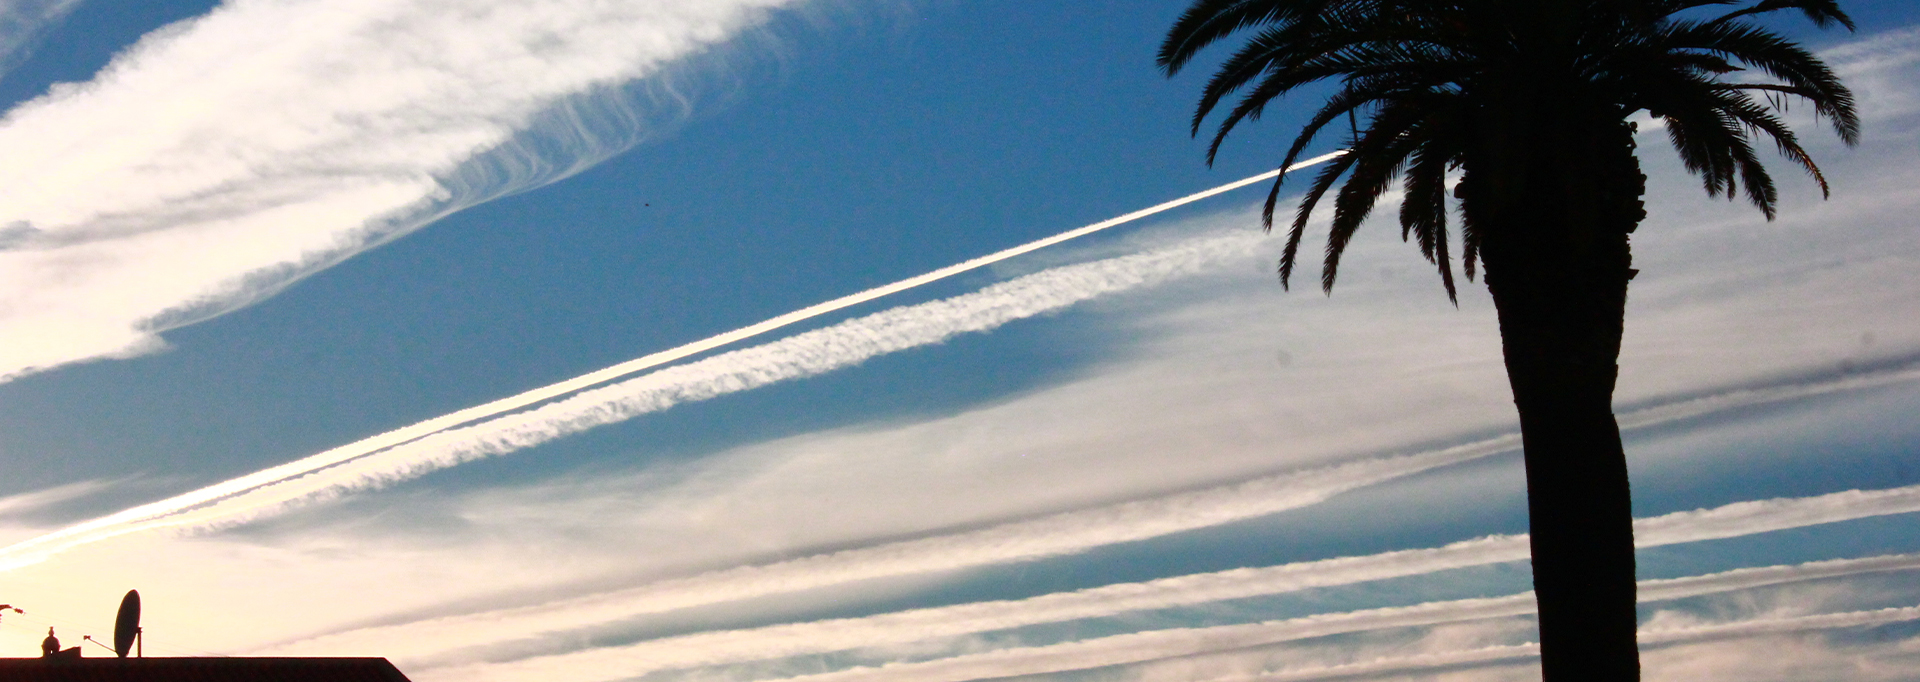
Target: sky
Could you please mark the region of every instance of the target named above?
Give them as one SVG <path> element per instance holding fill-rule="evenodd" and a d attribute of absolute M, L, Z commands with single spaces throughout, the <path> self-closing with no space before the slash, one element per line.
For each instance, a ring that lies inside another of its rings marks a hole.
<path fill-rule="evenodd" d="M 1210 168 L 1188 125 L 1206 68 L 1166 79 L 1152 55 L 1183 2 L 1044 3 L 985 0 L 0 0 L 0 604 L 0 656 L 33 656 L 47 628 L 96 657 L 126 589 L 142 593 L 147 655 L 385 656 L 415 680 L 944 681 L 1026 677 L 1100 682 L 1537 679 L 1522 473 L 1492 305 L 1477 283 L 1450 305 L 1430 265 L 1387 224 L 1368 224 L 1350 248 L 1332 295 L 1275 281 L 1280 241 L 1257 227 L 1263 184 L 1195 196 L 1271 170 L 1313 101 L 1309 92 L 1237 131 Z M 1789 111 L 1834 188 L 1831 199 L 1779 161 L 1780 216 L 1706 197 L 1647 119 L 1638 153 L 1650 177 L 1616 395 L 1633 481 L 1647 680 L 1920 680 L 1920 168 L 1920 8 L 1902 0 L 1855 0 L 1856 33 L 1774 22 L 1834 65 L 1861 98 L 1863 144 L 1847 149 L 1801 107 Z M 1085 226 L 1085 236 L 993 256 Z"/>

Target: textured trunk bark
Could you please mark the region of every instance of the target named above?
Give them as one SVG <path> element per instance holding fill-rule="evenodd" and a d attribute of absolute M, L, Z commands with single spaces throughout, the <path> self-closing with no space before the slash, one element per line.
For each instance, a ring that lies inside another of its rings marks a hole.
<path fill-rule="evenodd" d="M 1522 428 L 1543 671 L 1545 682 L 1625 682 L 1640 679 L 1636 641 L 1635 572 L 1628 473 L 1619 431 L 1611 409 L 1631 262 L 1627 237 L 1643 216 L 1644 181 L 1632 152 L 1632 131 L 1615 113 L 1600 111 L 1587 118 L 1540 114 L 1536 108 L 1528 119 L 1484 137 L 1478 164 L 1469 164 L 1461 198 L 1481 241 L 1485 278 L 1499 314 L 1505 360 Z"/>

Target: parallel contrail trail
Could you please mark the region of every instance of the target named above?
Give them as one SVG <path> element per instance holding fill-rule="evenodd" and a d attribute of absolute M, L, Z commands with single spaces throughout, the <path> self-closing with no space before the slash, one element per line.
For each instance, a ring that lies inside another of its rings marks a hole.
<path fill-rule="evenodd" d="M 1469 540 L 1438 547 L 1173 577 L 1137 583 L 1123 583 L 1021 599 L 925 608 L 861 617 L 692 634 L 626 645 L 527 657 L 514 668 L 534 679 L 563 668 L 573 680 L 596 679 L 588 671 L 605 671 L 612 680 L 660 669 L 697 667 L 893 644 L 1240 599 L 1397 578 L 1527 559 L 1527 535 L 1500 535 Z M 1885 515 L 1920 512 L 1920 486 L 1873 491 L 1848 491 L 1811 497 L 1752 501 L 1635 520 L 1636 545 L 1642 548 L 1720 539 Z M 575 618 L 575 630 L 614 620 L 588 617 L 582 603 L 570 609 L 538 608 L 400 624 L 323 637 L 313 650 L 349 650 L 387 642 L 389 657 L 407 660 L 411 670 L 456 665 L 478 650 L 491 655 L 517 648 L 472 627 L 482 622 L 497 633 L 503 623 L 520 636 L 556 631 L 553 610 Z M 1908 554 L 1853 560 L 1815 562 L 1793 566 L 1742 569 L 1716 574 L 1718 582 L 1690 578 L 1686 584 L 1751 586 L 1872 572 L 1920 569 L 1920 555 Z M 649 595 L 627 594 L 592 605 L 605 613 L 627 618 L 673 606 L 669 597 L 698 591 L 699 585 L 677 582 L 655 586 Z M 437 640 L 458 642 L 456 647 L 427 658 L 408 650 Z M 1670 581 L 1644 581 L 1646 587 L 1666 596 L 1648 599 L 1679 599 Z M 397 650 L 392 648 L 402 633 L 415 633 Z M 818 566 L 826 571 L 854 569 Z"/>
<path fill-rule="evenodd" d="M 1331 160 L 1344 152 L 1334 152 L 1196 193 L 1093 224 L 781 315 L 761 322 L 528 391 L 389 431 L 274 467 L 82 523 L 0 549 L 0 571 L 41 561 L 51 552 L 92 541 L 86 538 L 101 534 L 105 537 L 121 534 L 114 529 L 161 519 L 260 487 L 296 478 L 465 424 L 529 406 L 876 299 L 997 263 L 1011 258 L 1117 226 Z"/>
<path fill-rule="evenodd" d="M 424 653 L 578 629 L 649 614 L 838 585 L 859 580 L 939 572 L 1070 554 L 1105 545 L 1143 540 L 1299 508 L 1349 490 L 1443 466 L 1518 449 L 1518 435 L 1508 434 L 1448 448 L 1409 455 L 1373 458 L 1252 479 L 1225 486 L 1037 517 L 965 532 L 864 547 L 659 581 L 584 597 L 322 636 L 304 644 L 326 650 L 351 650 L 372 641 Z M 1713 509 L 1677 513 L 1636 522 L 1636 541 L 1645 546 L 1712 539 L 1880 515 L 1920 511 L 1920 486 L 1876 491 L 1849 491 L 1813 497 L 1744 502 Z M 1415 550 L 1386 557 L 1334 560 L 1354 580 L 1393 570 L 1429 571 L 1500 561 L 1524 557 L 1526 539 L 1509 537 L 1474 541 L 1485 546 Z M 1692 400 L 1685 411 L 1662 405 L 1623 414 L 1620 420 L 1645 426 L 1668 422 L 1641 416 L 1656 413 L 1669 420 L 1696 416 L 1709 405 L 1720 410 L 1830 393 L 1843 387 L 1859 388 L 1920 379 L 1920 371 L 1911 369 L 1766 390 L 1737 390 L 1738 401 Z M 419 655 L 395 650 L 394 656 Z"/>
<path fill-rule="evenodd" d="M 1291 668 L 1249 676 L 1242 675 L 1200 679 L 1194 682 L 1286 682 L 1331 679 L 1351 679 L 1395 673 L 1417 673 L 1447 667 L 1493 664 L 1538 658 L 1540 645 L 1530 642 L 1516 645 L 1501 645 L 1399 656 L 1391 656 L 1345 664 Z M 1920 620 L 1920 607 L 1897 607 L 1883 609 L 1800 616 L 1764 617 L 1720 623 L 1639 631 L 1638 640 L 1642 650 L 1697 641 L 1814 630 L 1868 627 Z"/>
<path fill-rule="evenodd" d="M 1307 616 L 1284 620 L 1219 626 L 1152 630 L 1047 645 L 993 650 L 909 663 L 854 667 L 830 672 L 785 678 L 792 682 L 958 682 L 1046 674 L 1132 664 L 1351 633 L 1518 616 L 1535 612 L 1534 594 L 1530 591 L 1501 597 L 1465 599 Z M 1701 625 L 1643 630 L 1642 644 L 1658 644 L 1799 630 L 1861 627 L 1920 619 L 1920 606 L 1789 617 L 1764 617 Z M 1638 599 L 1644 603 L 1700 596 L 1795 581 L 1793 566 L 1775 566 L 1672 579 L 1641 581 Z M 498 676 L 480 667 L 445 678 L 481 681 L 517 679 L 521 670 Z M 625 679 L 630 675 L 600 678 L 568 675 L 571 680 Z"/>
<path fill-rule="evenodd" d="M 477 664 L 453 662 L 461 656 L 492 655 L 515 647 L 488 643 L 427 660 L 394 656 L 417 676 L 431 669 L 438 678 L 471 679 L 488 676 L 510 679 L 565 677 L 576 682 L 623 679 L 665 670 L 700 668 L 963 637 L 979 633 L 1195 605 L 1371 581 L 1526 558 L 1525 538 L 1520 536 L 1517 551 L 1493 547 L 1479 557 L 1441 550 L 1419 550 L 1130 583 L 1022 599 L 925 608 L 868 616 L 699 633 L 512 661 Z M 1644 601 L 1660 601 L 1788 583 L 1876 573 L 1920 570 L 1920 553 L 1740 569 L 1692 578 L 1641 581 Z M 1458 544 L 1508 544 L 1509 536 Z M 481 674 L 479 670 L 498 666 L 500 672 Z"/>

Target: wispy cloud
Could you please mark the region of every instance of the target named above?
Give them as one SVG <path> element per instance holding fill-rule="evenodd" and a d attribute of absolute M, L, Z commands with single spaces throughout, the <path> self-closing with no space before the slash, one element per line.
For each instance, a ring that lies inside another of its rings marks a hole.
<path fill-rule="evenodd" d="M 462 3 L 458 12 L 428 0 L 355 0 L 329 3 L 235 2 L 142 39 L 87 83 L 65 85 L 11 110 L 0 126 L 0 351 L 0 380 L 70 362 L 140 353 L 158 346 L 157 332 L 248 304 L 315 270 L 465 206 L 552 176 L 552 172 L 498 173 L 478 185 L 459 171 L 490 155 L 526 153 L 512 144 L 532 126 L 581 127 L 583 117 L 543 115 L 561 109 L 635 107 L 614 89 L 727 40 L 785 0 L 635 0 L 617 3 L 571 0 Z M 611 136 L 547 133 L 577 145 L 558 152 L 557 164 L 596 158 L 645 135 L 645 130 Z M 67 5 L 47 2 L 13 5 L 17 11 L 41 16 Z"/>
<path fill-rule="evenodd" d="M 0 76 L 9 71 L 30 53 L 46 30 L 56 24 L 84 0 L 0 0 Z"/>
<path fill-rule="evenodd" d="M 1920 85 L 1914 67 L 1920 64 L 1920 28 L 1910 28 L 1880 34 L 1826 50 L 1820 53 L 1854 89 L 1862 93 L 1862 113 L 1870 120 L 1892 119 L 1920 112 Z"/>
<path fill-rule="evenodd" d="M 712 604 L 777 595 L 871 579 L 940 572 L 1075 553 L 1095 547 L 1150 538 L 1308 506 L 1339 493 L 1439 466 L 1485 455 L 1486 446 L 1471 446 L 1412 456 L 1371 460 L 1258 479 L 1232 486 L 1043 517 L 980 530 L 838 552 L 760 566 L 748 566 L 671 580 L 586 598 L 422 622 L 432 637 L 410 637 L 409 646 L 465 646 L 503 636 L 498 624 L 511 622 L 518 633 L 553 631 Z M 370 637 L 378 639 L 402 628 L 419 635 L 420 628 L 409 625 L 344 634 L 303 643 L 302 647 L 339 647 Z"/>
<path fill-rule="evenodd" d="M 90 495 L 110 487 L 108 483 L 101 481 L 82 481 L 0 498 L 0 518 L 12 517 L 40 510 L 53 505 Z"/>
<path fill-rule="evenodd" d="M 721 664 L 963 636 L 982 632 L 1390 579 L 1527 559 L 1526 535 L 1479 538 L 1439 547 L 1174 577 L 1140 583 L 1119 584 L 1017 600 L 972 603 L 879 615 L 689 635 L 535 658 L 519 665 L 526 674 L 566 672 L 567 676 L 638 674 L 645 671 Z M 447 665 L 468 657 L 499 658 L 501 653 L 499 624 L 511 623 L 518 634 L 592 627 L 607 622 L 694 605 L 686 597 L 705 580 L 682 580 L 572 601 L 346 632 L 299 643 L 282 651 L 350 651 L 383 641 L 391 656 L 422 668 Z M 1639 547 L 1650 547 L 1748 535 L 1883 515 L 1920 512 L 1920 486 L 1899 489 L 1748 502 L 1639 520 L 1635 523 Z M 1920 555 L 1895 556 L 1738 570 L 1700 578 L 1645 581 L 1647 599 L 1666 599 L 1791 581 L 1920 568 Z M 821 581 L 793 575 L 794 571 L 816 571 L 851 581 L 873 576 L 841 560 L 868 558 L 857 550 L 818 560 L 772 565 L 759 570 L 785 578 L 778 583 L 790 591 L 819 586 Z M 740 572 L 725 572 L 703 578 L 738 580 Z M 738 598 L 765 596 L 763 592 L 734 595 Z"/>
<path fill-rule="evenodd" d="M 1168 628 L 1033 647 L 1018 647 L 958 655 L 921 662 L 890 664 L 787 678 L 812 682 L 855 682 L 866 680 L 945 682 L 1067 672 L 1270 645 L 1327 636 L 1526 615 L 1534 611 L 1534 596 L 1529 592 L 1501 597 L 1457 600 L 1311 616 L 1278 621 L 1197 628 Z M 1653 645 L 1804 630 L 1869 626 L 1920 619 L 1920 606 L 1800 616 L 1770 616 L 1643 630 L 1642 643 Z M 1640 601 L 1653 602 L 1749 589 L 1797 579 L 1839 576 L 1849 569 L 1888 570 L 1883 563 L 1869 562 L 1826 562 L 1817 570 L 1803 571 L 1787 566 L 1641 583 Z M 619 679 L 632 676 L 613 667 L 598 668 L 572 667 L 544 670 L 505 666 L 449 670 L 443 679 L 524 679 L 563 670 L 571 679 L 592 680 Z M 1392 668 L 1447 664 L 1470 660 L 1493 660 L 1473 652 L 1503 652 L 1500 657 L 1523 655 L 1529 650 L 1501 647 L 1471 649 L 1444 655 L 1425 655 L 1392 662 Z M 1318 669 L 1278 671 L 1317 676 L 1377 671 L 1373 668 L 1332 666 Z M 1912 569 L 1914 557 L 1902 557 L 1902 568 Z M 440 671 L 424 671 L 423 679 L 439 677 Z"/>

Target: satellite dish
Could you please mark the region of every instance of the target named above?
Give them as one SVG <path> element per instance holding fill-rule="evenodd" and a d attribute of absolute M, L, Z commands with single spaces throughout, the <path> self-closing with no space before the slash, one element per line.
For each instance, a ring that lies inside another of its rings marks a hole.
<path fill-rule="evenodd" d="M 140 632 L 140 622 L 141 603 L 137 590 L 129 590 L 121 603 L 116 621 L 114 639 L 114 648 L 118 657 L 126 658 L 131 650 L 135 640 Z"/>

